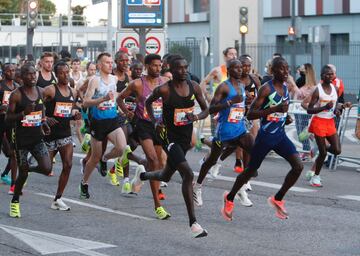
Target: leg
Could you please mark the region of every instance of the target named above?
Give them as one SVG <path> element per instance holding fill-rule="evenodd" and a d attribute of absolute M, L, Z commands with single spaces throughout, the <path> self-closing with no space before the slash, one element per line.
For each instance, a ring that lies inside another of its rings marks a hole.
<path fill-rule="evenodd" d="M 315 135 L 315 139 L 318 147 L 319 152 L 318 156 L 315 161 L 315 175 L 319 175 L 324 162 L 327 155 L 326 142 L 326 138 Z"/>
<path fill-rule="evenodd" d="M 83 177 L 83 183 L 88 183 L 90 176 L 96 166 L 100 160 L 102 155 L 102 146 L 103 142 L 101 141 L 99 141 L 92 137 L 91 140 L 91 153 L 90 157 L 86 163 L 84 170 Z"/>
<path fill-rule="evenodd" d="M 336 156 L 341 154 L 341 146 L 339 137 L 337 133 L 335 133 L 335 134 L 326 138 L 330 144 L 330 146 L 331 147 L 327 148 L 327 151 L 335 155 Z"/>
<path fill-rule="evenodd" d="M 213 141 L 212 144 L 210 154 L 202 165 L 200 169 L 200 172 L 197 181 L 198 184 L 202 184 L 207 174 L 211 167 L 215 165 L 222 152 L 222 149 L 221 142 L 219 142 Z"/>
<path fill-rule="evenodd" d="M 63 167 L 59 178 L 57 191 L 56 194 L 55 200 L 61 197 L 67 184 L 72 166 L 72 164 L 73 148 L 72 143 L 69 143 L 59 148 L 59 151 L 62 162 Z"/>

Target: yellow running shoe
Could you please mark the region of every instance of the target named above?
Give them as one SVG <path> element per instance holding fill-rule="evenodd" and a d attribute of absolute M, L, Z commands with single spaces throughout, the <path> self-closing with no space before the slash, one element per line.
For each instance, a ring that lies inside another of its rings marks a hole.
<path fill-rule="evenodd" d="M 85 134 L 84 137 L 83 142 L 81 144 L 81 150 L 82 148 L 83 153 L 88 153 L 90 149 L 90 145 L 91 135 L 89 134 Z"/>
<path fill-rule="evenodd" d="M 119 186 L 120 184 L 117 178 L 116 173 L 113 173 L 109 171 L 107 174 L 107 176 L 109 179 L 111 185 L 115 186 Z"/>
<path fill-rule="evenodd" d="M 120 158 L 117 158 L 115 161 L 115 166 L 114 164 L 115 168 L 115 171 L 117 175 L 117 176 L 122 177 L 123 177 L 123 167 L 120 162 Z"/>
<path fill-rule="evenodd" d="M 163 220 L 164 220 L 171 217 L 171 215 L 167 212 L 166 211 L 164 207 L 160 206 L 161 207 L 156 208 L 155 213 L 158 219 Z"/>
<path fill-rule="evenodd" d="M 122 167 L 126 166 L 129 162 L 128 155 L 130 153 L 132 153 L 132 151 L 129 145 L 128 144 L 125 148 L 123 153 L 120 159 L 119 158 L 119 162 L 120 162 Z"/>
<path fill-rule="evenodd" d="M 15 203 L 12 203 L 11 201 L 10 206 L 10 211 L 9 213 L 10 217 L 15 218 L 19 218 L 21 217 L 20 208 L 20 204 L 19 202 Z"/>

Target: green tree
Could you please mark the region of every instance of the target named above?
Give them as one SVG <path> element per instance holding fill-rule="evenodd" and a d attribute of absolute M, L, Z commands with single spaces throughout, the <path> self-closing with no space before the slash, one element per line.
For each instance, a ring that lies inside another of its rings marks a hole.
<path fill-rule="evenodd" d="M 71 9 L 73 14 L 72 21 L 73 26 L 83 26 L 85 25 L 84 12 L 84 8 L 85 10 L 86 6 L 75 5 L 77 6 L 71 7 Z"/>

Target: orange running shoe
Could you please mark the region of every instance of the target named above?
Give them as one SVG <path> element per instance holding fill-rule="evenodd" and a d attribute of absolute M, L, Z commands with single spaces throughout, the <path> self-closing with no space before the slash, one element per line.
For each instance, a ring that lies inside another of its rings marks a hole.
<path fill-rule="evenodd" d="M 228 200 L 227 201 L 227 196 L 229 192 L 227 191 L 226 190 L 223 194 L 223 206 L 221 210 L 222 215 L 225 220 L 228 221 L 232 221 L 232 214 L 234 207 L 234 203 Z"/>
<path fill-rule="evenodd" d="M 285 200 L 283 200 L 279 201 L 275 200 L 274 196 L 272 196 L 267 199 L 268 204 L 275 209 L 275 215 L 280 219 L 288 219 L 288 214 L 285 208 Z"/>
<path fill-rule="evenodd" d="M 234 168 L 234 172 L 237 173 L 242 173 L 244 170 L 245 169 L 241 166 L 235 166 Z"/>
<path fill-rule="evenodd" d="M 165 192 L 164 194 L 161 189 L 158 191 L 158 199 L 161 200 L 165 200 L 166 198 Z"/>

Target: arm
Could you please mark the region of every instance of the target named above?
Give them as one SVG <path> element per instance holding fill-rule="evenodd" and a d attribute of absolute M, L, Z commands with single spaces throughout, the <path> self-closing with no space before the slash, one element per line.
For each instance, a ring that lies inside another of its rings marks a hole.
<path fill-rule="evenodd" d="M 200 106 L 200 107 L 202 111 L 198 114 L 194 115 L 194 120 L 192 121 L 197 121 L 203 119 L 205 119 L 209 114 L 209 110 L 207 106 L 206 102 L 201 89 L 199 85 L 196 82 L 192 81 L 194 88 L 195 97 Z"/>
<path fill-rule="evenodd" d="M 318 89 L 315 89 L 315 90 L 311 96 L 311 98 L 307 109 L 307 113 L 310 114 L 316 114 L 328 109 L 331 109 L 334 103 L 330 102 L 324 106 L 323 107 L 319 107 L 315 108 L 314 106 L 317 102 L 319 99 L 319 93 Z"/>
<path fill-rule="evenodd" d="M 128 110 L 125 104 L 124 99 L 128 98 L 134 91 L 138 96 L 137 90 L 137 86 L 138 88 L 140 85 L 140 81 L 142 80 L 137 79 L 132 81 L 131 81 L 126 88 L 122 91 L 121 92 L 117 98 L 117 103 L 123 113 L 130 118 L 132 118 L 134 114 L 134 113 Z"/>
<path fill-rule="evenodd" d="M 288 101 L 283 102 L 278 105 L 265 109 L 261 109 L 261 107 L 265 100 L 269 95 L 270 93 L 270 89 L 268 85 L 269 84 L 264 84 L 260 89 L 257 96 L 251 105 L 249 110 L 247 114 L 247 119 L 250 120 L 258 119 L 263 117 L 264 118 L 268 116 L 270 114 L 277 112 L 283 112 L 281 113 L 287 112 L 288 108 Z"/>
<path fill-rule="evenodd" d="M 92 99 L 93 96 L 97 87 L 99 86 L 99 81 L 96 77 L 90 80 L 90 81 L 84 97 L 84 98 L 83 106 L 86 108 L 93 106 L 99 105 L 101 103 L 109 100 L 110 99 L 110 95 L 109 94 L 103 97 L 98 98 L 96 99 Z"/>
<path fill-rule="evenodd" d="M 201 82 L 200 85 L 199 85 L 202 91 L 205 96 L 207 101 L 210 102 L 211 100 L 211 95 L 208 93 L 206 89 L 208 84 L 210 83 L 210 81 L 215 79 L 216 76 L 217 78 L 217 71 L 215 67 Z"/>
<path fill-rule="evenodd" d="M 219 85 L 216 90 L 213 98 L 211 101 L 209 109 L 209 113 L 212 114 L 216 113 L 231 106 L 232 105 L 232 101 L 230 100 L 224 103 L 220 103 L 226 96 L 228 93 L 228 87 L 226 86 L 227 85 L 223 83 Z"/>
<path fill-rule="evenodd" d="M 45 87 L 43 90 L 43 98 L 45 102 L 50 101 L 55 97 L 55 86 L 53 85 L 52 85 Z"/>
<path fill-rule="evenodd" d="M 21 100 L 21 95 L 17 88 L 13 93 L 12 92 L 9 99 L 9 103 L 5 119 L 6 122 L 14 122 L 22 120 L 26 114 L 25 115 L 25 110 L 19 113 L 15 113 L 15 110 L 17 105 Z"/>

